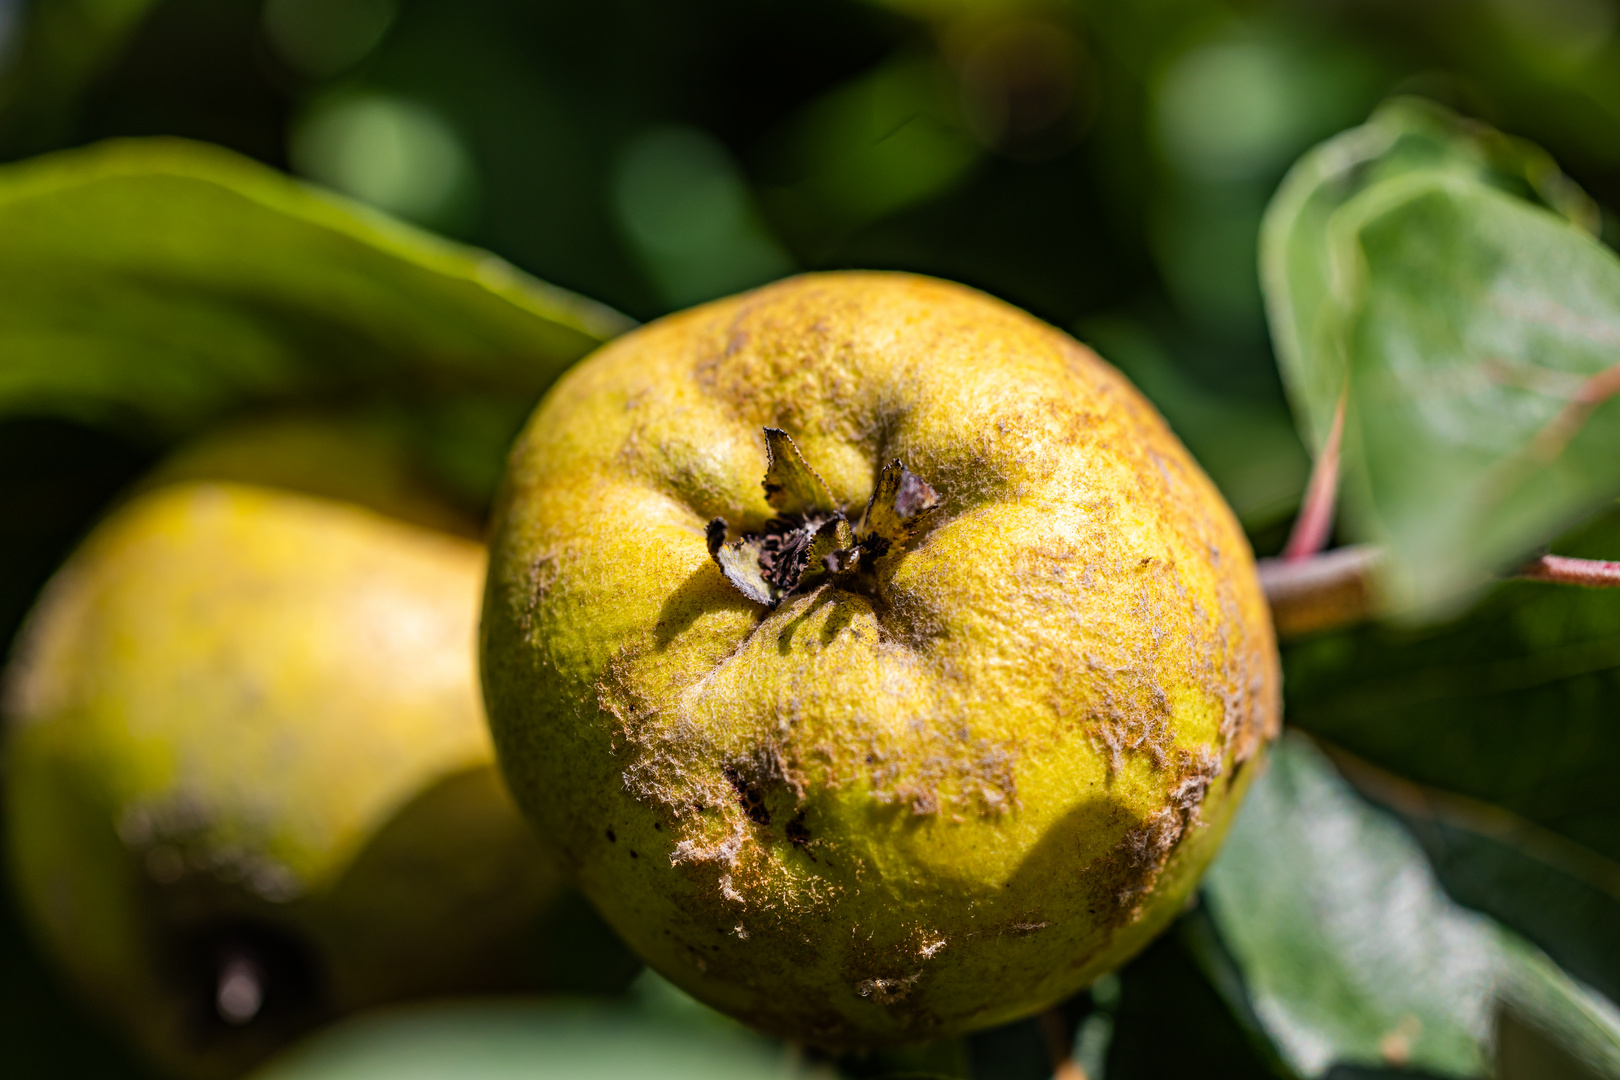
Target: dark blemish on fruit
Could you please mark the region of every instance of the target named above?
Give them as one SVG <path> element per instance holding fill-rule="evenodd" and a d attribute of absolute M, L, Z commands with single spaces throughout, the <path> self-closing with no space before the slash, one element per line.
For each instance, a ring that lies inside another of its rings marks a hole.
<path fill-rule="evenodd" d="M 785 827 L 785 833 L 788 840 L 796 846 L 803 846 L 809 843 L 811 837 L 808 829 L 805 824 L 805 811 L 801 808 Z"/>
<path fill-rule="evenodd" d="M 606 839 L 611 843 L 616 843 L 616 835 L 613 829 L 610 827 L 605 830 Z"/>
<path fill-rule="evenodd" d="M 639 854 L 634 850 L 630 848 L 629 854 L 632 859 L 639 859 Z"/>
<path fill-rule="evenodd" d="M 771 817 L 765 805 L 763 795 L 757 787 L 747 781 L 735 767 L 728 764 L 723 767 L 722 772 L 733 788 L 747 816 L 758 825 L 767 826 L 771 825 Z"/>

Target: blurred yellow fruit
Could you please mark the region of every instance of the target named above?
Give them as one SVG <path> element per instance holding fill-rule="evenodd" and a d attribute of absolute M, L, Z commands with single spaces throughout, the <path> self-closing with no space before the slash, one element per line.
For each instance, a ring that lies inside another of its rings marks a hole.
<path fill-rule="evenodd" d="M 648 963 L 702 1000 L 768 1030 L 834 1047 L 938 1037 L 1024 1016 L 1082 988 L 1135 953 L 1184 906 L 1279 723 L 1279 679 L 1272 631 L 1245 538 L 1213 486 L 1138 392 L 1086 348 L 1022 312 L 957 285 L 898 274 L 808 275 L 668 318 L 612 342 L 563 378 L 541 404 L 514 449 L 497 514 L 482 628 L 482 678 L 501 763 L 518 802 L 559 846 L 586 893 Z"/>
<path fill-rule="evenodd" d="M 6 816 L 14 881 L 47 947 L 88 995 L 166 1067 L 194 1075 L 233 1075 L 307 1026 L 358 1006 L 415 995 L 500 988 L 520 982 L 538 915 L 560 887 L 553 861 L 515 811 L 495 769 L 474 672 L 475 621 L 485 555 L 479 545 L 340 503 L 238 484 L 178 482 L 141 494 L 105 519 L 46 588 L 21 638 L 7 681 Z"/>

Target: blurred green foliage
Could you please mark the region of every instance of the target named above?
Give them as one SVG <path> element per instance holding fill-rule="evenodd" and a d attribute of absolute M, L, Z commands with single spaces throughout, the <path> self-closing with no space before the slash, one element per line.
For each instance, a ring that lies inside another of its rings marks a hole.
<path fill-rule="evenodd" d="M 1620 206 L 1620 2 L 1604 0 L 700 0 L 0 0 L 0 161 L 127 135 L 172 135 L 212 142 L 505 258 L 521 270 L 644 319 L 799 269 L 879 266 L 935 274 L 977 285 L 1091 341 L 1142 385 L 1227 494 L 1262 554 L 1279 548 L 1308 472 L 1271 351 L 1256 266 L 1261 215 L 1290 163 L 1394 94 L 1419 94 L 1540 144 L 1601 207 Z M 1496 589 L 1476 611 L 1434 628 L 1367 627 L 1302 643 L 1287 651 L 1288 718 L 1337 748 L 1350 779 L 1410 827 L 1452 897 L 1511 927 L 1600 991 L 1620 994 L 1620 854 L 1612 772 L 1620 604 L 1614 596 L 1517 583 Z M 506 381 L 496 347 L 471 381 L 445 372 L 475 357 L 433 346 L 429 302 L 363 251 L 360 269 L 401 290 L 367 333 L 332 322 L 328 282 L 299 279 L 298 234 L 270 226 L 245 246 L 265 262 L 246 282 L 194 267 L 189 281 L 95 258 L 53 264 L 46 248 L 14 246 L 6 285 L 38 299 L 6 309 L 14 327 L 75 327 L 48 299 L 65 279 L 115 295 L 133 278 L 200 325 L 235 326 L 228 350 L 270 358 L 245 380 L 192 337 L 186 350 L 148 341 L 143 360 L 192 389 L 143 399 L 158 383 L 74 399 L 83 373 L 35 362 L 64 392 L 12 398 L 0 434 L 0 626 L 8 641 L 38 586 L 108 501 L 178 436 L 308 394 L 416 442 L 437 480 L 480 509 L 514 424 L 550 377 Z M 1268 968 L 1260 936 L 1240 949 L 1218 899 L 1063 1014 L 1091 1079 L 1286 1073 L 1243 981 Z M 0 919 L 0 1071 L 8 1075 L 140 1076 L 50 983 L 6 911 Z M 836 1062 L 849 1076 L 938 1075 L 1010 1080 L 1049 1075 L 1054 1041 L 1032 1021 L 914 1056 Z M 1497 1076 L 1584 1075 L 1581 1064 L 1551 1064 L 1540 1027 L 1498 1024 Z M 1420 1043 L 1399 1018 L 1355 1034 L 1363 1065 L 1330 1076 L 1370 1075 L 1396 1059 L 1363 1052 L 1392 1035 Z M 415 374 L 381 394 L 341 375 L 404 359 Z M 1564 542 L 1570 553 L 1616 556 L 1620 532 L 1600 523 Z M 430 1023 L 501 1026 L 522 1042 L 531 1026 L 464 1013 Z M 1481 1066 L 1479 1043 L 1413 1064 Z M 349 1035 L 348 1049 L 310 1052 L 336 1069 L 367 1037 Z M 1620 231 L 1607 210 L 1595 228 L 1612 245 Z M 15 217 L 7 243 L 46 221 Z M 80 225 L 86 253 L 106 223 Z M 1304 874 L 1306 862 L 1259 875 Z"/>
<path fill-rule="evenodd" d="M 1562 529 L 1590 515 L 1620 492 L 1620 404 L 1607 386 L 1620 340 L 1620 257 L 1595 239 L 1601 213 L 1542 151 L 1417 99 L 1397 99 L 1380 108 L 1371 120 L 1310 151 L 1289 175 L 1267 213 L 1262 233 L 1262 275 L 1283 374 L 1315 444 L 1324 445 L 1340 416 L 1346 518 L 1358 539 L 1381 542 L 1388 554 L 1383 583 L 1388 604 L 1409 619 L 1456 611 L 1489 580 Z"/>

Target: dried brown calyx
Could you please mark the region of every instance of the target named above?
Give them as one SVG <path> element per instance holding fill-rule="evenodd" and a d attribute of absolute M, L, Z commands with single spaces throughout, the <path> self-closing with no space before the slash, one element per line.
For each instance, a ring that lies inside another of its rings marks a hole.
<path fill-rule="evenodd" d="M 714 518 L 707 526 L 708 550 L 727 578 L 748 598 L 774 609 L 784 598 L 821 583 L 829 577 L 870 572 L 881 557 L 902 547 L 922 518 L 941 504 L 938 493 L 896 459 L 884 467 L 859 523 L 854 525 L 835 504 L 828 488 L 784 430 L 764 428 L 769 456 L 763 485 L 768 502 L 777 514 L 761 531 L 727 542 L 728 526 L 723 518 Z"/>

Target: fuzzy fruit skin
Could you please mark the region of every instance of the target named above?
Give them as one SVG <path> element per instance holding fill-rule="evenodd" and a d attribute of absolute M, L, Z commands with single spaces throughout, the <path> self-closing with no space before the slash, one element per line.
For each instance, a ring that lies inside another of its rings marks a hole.
<path fill-rule="evenodd" d="M 1245 538 L 1220 496 L 1156 413 L 1122 376 L 1072 339 L 1022 312 L 958 285 L 898 274 L 807 275 L 666 318 L 613 342 L 573 369 L 547 395 L 515 446 L 497 512 L 481 635 L 482 678 L 501 765 L 518 802 L 560 847 L 587 895 L 650 965 L 702 1000 L 764 1029 L 830 1046 L 938 1038 L 1029 1014 L 1087 985 L 1134 954 L 1183 907 L 1279 724 L 1279 677 L 1272 629 Z M 767 611 L 726 582 L 704 547 L 708 519 L 756 530 L 772 515 L 761 490 L 765 425 L 785 428 L 842 505 L 860 514 L 882 465 L 897 457 L 943 495 L 944 505 L 906 549 L 881 559 L 870 594 L 829 585 Z"/>
<path fill-rule="evenodd" d="M 26 627 L 7 679 L 6 815 L 12 876 L 42 941 L 88 996 L 168 1069 L 194 1076 L 233 1076 L 301 1030 L 335 1014 L 398 997 L 502 988 L 520 981 L 522 952 L 561 881 L 556 865 L 516 812 L 496 771 L 474 670 L 475 625 L 485 559 L 481 546 L 345 504 L 236 484 L 183 482 L 140 495 L 105 519 L 47 587 Z M 245 942 L 289 967 L 271 970 L 263 1012 L 246 1027 L 230 1028 L 212 1014 L 216 952 Z"/>

